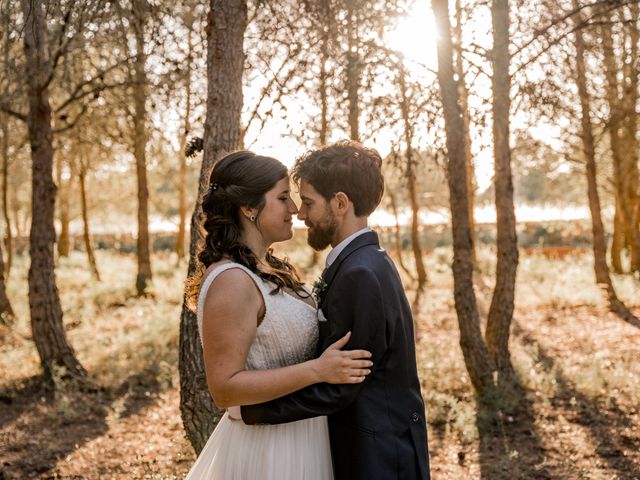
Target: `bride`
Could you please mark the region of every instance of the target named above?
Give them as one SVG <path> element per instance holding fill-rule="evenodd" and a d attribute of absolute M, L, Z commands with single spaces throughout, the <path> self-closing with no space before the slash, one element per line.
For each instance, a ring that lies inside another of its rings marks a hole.
<path fill-rule="evenodd" d="M 216 405 L 227 410 L 187 476 L 187 480 L 251 480 L 255 479 L 292 480 L 328 480 L 333 478 L 326 417 L 317 417 L 285 424 L 247 426 L 239 418 L 239 406 L 265 402 L 285 395 L 315 383 L 361 383 L 370 372 L 370 353 L 364 350 L 344 351 L 340 350 L 348 341 L 349 333 L 316 358 L 318 329 L 315 304 L 288 260 L 275 257 L 270 248 L 272 243 L 292 238 L 292 217 L 298 211 L 290 196 L 290 185 L 286 167 L 277 160 L 245 151 L 239 151 L 228 155 L 218 162 L 211 173 L 209 190 L 203 199 L 206 240 L 199 259 L 206 270 L 191 281 L 191 288 L 199 288 L 197 299 L 197 317 L 209 390 Z"/>

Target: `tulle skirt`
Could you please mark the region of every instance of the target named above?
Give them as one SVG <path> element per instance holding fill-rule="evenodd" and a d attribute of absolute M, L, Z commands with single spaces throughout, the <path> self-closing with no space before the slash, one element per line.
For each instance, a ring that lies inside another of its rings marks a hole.
<path fill-rule="evenodd" d="M 259 425 L 249 426 L 240 421 L 230 419 L 225 412 L 185 480 L 333 480 L 333 475 L 326 417 L 319 417 L 278 425 Z"/>

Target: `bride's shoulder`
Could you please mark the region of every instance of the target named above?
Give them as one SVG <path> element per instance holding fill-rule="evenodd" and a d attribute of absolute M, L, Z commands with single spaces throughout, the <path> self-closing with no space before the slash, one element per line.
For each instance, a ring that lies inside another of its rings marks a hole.
<path fill-rule="evenodd" d="M 204 310 L 218 311 L 222 308 L 226 309 L 230 308 L 233 310 L 239 307 L 244 308 L 251 306 L 261 307 L 263 301 L 260 289 L 256 281 L 247 269 L 240 264 L 225 260 L 209 265 L 203 276 L 199 292 L 199 298 L 203 305 Z M 220 268 L 228 265 L 228 268 Z"/>
<path fill-rule="evenodd" d="M 215 283 L 217 290 L 230 288 L 231 289 L 238 289 L 242 290 L 245 286 L 251 286 L 254 282 L 249 270 L 241 264 L 232 261 L 228 259 L 223 259 L 208 266 L 202 276 L 201 287 L 206 283 L 211 284 Z M 221 268 L 227 266 L 227 268 Z"/>
<path fill-rule="evenodd" d="M 235 263 L 230 260 L 224 258 L 220 260 L 209 265 L 205 270 L 203 274 L 203 279 L 207 278 L 213 271 L 224 265 L 233 264 Z"/>

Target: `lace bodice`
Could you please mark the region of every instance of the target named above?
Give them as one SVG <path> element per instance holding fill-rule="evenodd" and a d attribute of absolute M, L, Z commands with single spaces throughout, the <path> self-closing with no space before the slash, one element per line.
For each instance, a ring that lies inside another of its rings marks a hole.
<path fill-rule="evenodd" d="M 198 330 L 201 338 L 203 329 L 203 307 L 207 292 L 215 278 L 224 271 L 233 268 L 238 268 L 246 272 L 254 281 L 262 294 L 265 305 L 265 315 L 257 330 L 256 337 L 251 346 L 246 360 L 245 367 L 250 370 L 277 368 L 302 362 L 311 359 L 315 354 L 318 337 L 318 327 L 315 308 L 295 297 L 281 291 L 277 294 L 271 296 L 272 286 L 256 275 L 247 268 L 237 263 L 227 263 L 214 268 L 204 280 L 199 293 L 197 309 Z"/>

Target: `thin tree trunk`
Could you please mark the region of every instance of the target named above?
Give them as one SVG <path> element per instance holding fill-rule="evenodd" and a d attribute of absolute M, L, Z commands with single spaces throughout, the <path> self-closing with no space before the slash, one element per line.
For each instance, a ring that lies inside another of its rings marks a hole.
<path fill-rule="evenodd" d="M 414 275 L 404 262 L 403 256 L 403 252 L 401 236 L 401 227 L 399 221 L 399 214 L 398 210 L 396 197 L 394 193 L 388 188 L 386 191 L 389 197 L 391 206 L 395 221 L 394 235 L 395 241 L 396 253 L 398 260 L 398 262 L 402 269 L 409 277 L 413 282 L 415 279 Z"/>
<path fill-rule="evenodd" d="M 597 168 L 595 158 L 595 146 L 590 109 L 590 99 L 587 87 L 585 60 L 585 46 L 582 31 L 579 27 L 582 23 L 582 17 L 579 13 L 574 19 L 576 27 L 574 40 L 576 52 L 576 83 L 580 99 L 583 152 L 586 160 L 586 171 L 589 205 L 592 221 L 593 250 L 594 254 L 594 268 L 596 279 L 596 283 L 600 285 L 606 295 L 610 310 L 631 323 L 640 324 L 640 322 L 618 298 L 611 280 L 606 260 L 606 248 L 605 233 L 601 215 L 601 206 L 597 186 Z M 576 10 L 579 6 L 577 0 L 573 0 L 573 5 Z"/>
<path fill-rule="evenodd" d="M 2 243 L 0 240 L 0 324 L 7 326 L 12 325 L 15 319 L 15 315 L 8 297 L 6 293 L 6 282 L 5 265 L 3 257 L 3 250 Z"/>
<path fill-rule="evenodd" d="M 482 337 L 476 299 L 473 286 L 473 267 L 466 173 L 465 137 L 460 135 L 464 126 L 454 74 L 452 56 L 451 28 L 448 12 L 448 0 L 432 0 L 432 7 L 441 35 L 437 50 L 438 58 L 438 79 L 444 114 L 448 160 L 447 173 L 450 196 L 454 258 L 453 265 L 455 305 L 460 329 L 460 342 L 467 370 L 475 390 L 482 395 L 493 390 L 493 377 L 494 365 Z"/>
<path fill-rule="evenodd" d="M 624 138 L 631 135 L 625 135 L 624 131 L 626 114 L 623 104 L 628 99 L 620 97 L 620 84 L 618 80 L 619 69 L 612 40 L 612 29 L 609 21 L 604 21 L 601 25 L 603 52 L 606 81 L 606 98 L 610 112 L 608 128 L 614 168 L 614 178 L 616 202 L 616 212 L 619 216 L 618 225 L 622 227 L 622 235 L 632 257 L 637 261 L 640 247 L 640 232 L 635 226 L 635 207 L 634 200 L 637 193 L 633 190 L 634 177 L 633 173 L 637 170 L 637 160 L 633 159 L 637 152 L 625 152 Z M 614 263 L 614 269 L 619 266 Z M 636 132 L 631 133 L 635 136 Z"/>
<path fill-rule="evenodd" d="M 412 213 L 412 221 L 411 230 L 412 246 L 415 262 L 418 281 L 417 291 L 422 291 L 428 280 L 427 273 L 424 264 L 423 256 L 420 239 L 419 224 L 419 206 L 416 189 L 416 182 L 414 158 L 414 153 L 412 145 L 413 133 L 411 123 L 409 117 L 409 111 L 407 95 L 406 78 L 404 68 L 400 61 L 399 68 L 400 106 L 403 119 L 407 162 L 406 176 Z"/>
<path fill-rule="evenodd" d="M 2 195 L 3 215 L 5 227 L 7 258 L 4 271 L 4 279 L 6 282 L 9 277 L 13 261 L 13 234 L 9 216 L 8 193 L 9 157 L 9 127 L 10 117 L 8 114 L 0 113 L 0 122 L 2 126 Z M 3 45 L 4 71 L 8 78 L 9 64 L 9 57 L 11 41 L 9 35 L 9 28 L 6 28 Z M 4 8 L 3 22 L 6 26 L 10 25 L 11 20 L 11 16 L 9 8 Z"/>
<path fill-rule="evenodd" d="M 618 195 L 616 191 L 615 198 L 615 208 L 613 230 L 612 243 L 610 255 L 611 257 L 611 262 L 614 273 L 619 274 L 624 274 L 624 269 L 622 263 L 622 252 L 624 248 L 625 241 L 624 234 L 624 225 L 620 211 Z"/>
<path fill-rule="evenodd" d="M 640 31 L 638 29 L 638 21 L 640 6 L 636 3 L 632 3 L 629 7 L 631 13 L 630 28 L 625 29 L 629 38 L 629 56 L 624 63 L 623 74 L 623 97 L 624 118 L 622 134 L 624 161 L 624 190 L 625 200 L 629 210 L 629 218 L 627 230 L 629 237 L 628 241 L 630 253 L 630 271 L 640 273 L 640 231 L 637 227 L 636 218 L 640 209 L 640 201 L 638 157 L 639 144 L 637 139 L 638 127 L 636 107 L 638 102 L 639 48 Z"/>
<path fill-rule="evenodd" d="M 84 377 L 87 373 L 76 358 L 73 350 L 67 341 L 63 326 L 63 317 L 56 283 L 53 258 L 53 245 L 55 237 L 54 222 L 54 207 L 56 187 L 53 181 L 53 156 L 51 110 L 46 79 L 49 73 L 46 69 L 47 62 L 46 27 L 42 3 L 27 0 L 21 0 L 24 19 L 24 44 L 29 101 L 28 125 L 32 157 L 32 216 L 29 249 L 31 263 L 28 274 L 29 302 L 33 336 L 46 378 L 51 379 L 56 367 L 64 367 L 66 376 Z"/>
<path fill-rule="evenodd" d="M 327 145 L 328 129 L 328 78 L 327 65 L 329 58 L 328 49 L 329 31 L 323 24 L 322 28 L 324 28 L 321 47 L 320 70 L 320 80 L 319 89 L 320 97 L 321 115 L 318 142 L 320 147 Z M 318 251 L 311 249 L 311 257 L 306 267 L 310 269 L 316 266 L 320 257 Z"/>
<path fill-rule="evenodd" d="M 79 181 L 81 206 L 83 223 L 83 236 L 85 248 L 89 265 L 93 276 L 96 281 L 101 281 L 101 279 L 97 265 L 91 239 L 88 215 L 88 211 L 86 191 L 86 177 L 87 169 L 82 158 L 80 162 Z"/>
<path fill-rule="evenodd" d="M 138 270 L 136 280 L 136 289 L 139 296 L 144 295 L 152 279 L 152 275 L 150 259 L 150 243 L 148 221 L 148 189 L 146 159 L 147 134 L 146 129 L 146 55 L 144 51 L 144 29 L 146 21 L 146 0 L 137 0 L 133 4 L 135 38 L 136 48 L 134 94 L 135 111 L 134 116 L 134 153 L 136 165 L 138 196 L 138 211 L 137 264 Z"/>
<path fill-rule="evenodd" d="M 320 69 L 320 83 L 319 87 L 321 110 L 321 116 L 318 143 L 319 141 L 319 147 L 326 145 L 328 133 L 328 96 L 327 92 L 328 88 L 328 82 L 327 63 L 329 59 L 328 51 L 329 31 L 324 30 L 321 48 Z M 316 266 L 319 260 L 319 252 L 311 248 L 311 257 L 307 266 L 310 269 Z"/>
<path fill-rule="evenodd" d="M 327 63 L 329 59 L 328 49 L 329 33 L 327 29 L 323 34 L 323 38 L 321 48 L 320 71 L 320 83 L 319 88 L 320 92 L 321 112 L 321 117 L 319 135 L 319 143 L 321 147 L 327 144 L 328 128 L 328 80 Z"/>
<path fill-rule="evenodd" d="M 472 152 L 472 142 L 470 130 L 470 117 L 468 105 L 468 92 L 466 84 L 463 58 L 462 35 L 462 9 L 460 0 L 456 0 L 456 25 L 453 33 L 455 41 L 454 53 L 455 53 L 454 69 L 458 77 L 458 86 L 460 101 L 460 107 L 462 112 L 464 125 L 464 134 L 466 138 L 465 150 L 466 162 L 468 202 L 469 216 L 472 244 L 472 256 L 474 267 L 477 270 L 476 237 L 475 214 L 475 205 L 474 198 L 475 194 L 473 157 Z"/>
<path fill-rule="evenodd" d="M 9 119 L 9 115 L 0 114 L 0 120 L 2 123 L 2 133 L 3 137 L 2 148 L 2 193 L 3 215 L 6 239 L 7 259 L 4 271 L 4 281 L 8 280 L 13 262 L 13 233 L 9 216 L 8 193 L 9 158 L 8 150 L 9 142 L 9 131 L 8 127 Z"/>
<path fill-rule="evenodd" d="M 353 27 L 357 24 L 353 8 L 349 2 L 348 15 L 348 23 L 347 27 L 348 33 L 348 46 L 346 72 L 346 76 L 348 108 L 348 118 L 350 130 L 350 138 L 356 141 L 360 141 L 359 126 L 359 118 L 360 114 L 359 105 L 360 72 L 359 43 L 359 37 L 357 29 Z"/>
<path fill-rule="evenodd" d="M 68 257 L 70 250 L 69 225 L 70 221 L 69 208 L 69 198 L 70 180 L 65 183 L 63 179 L 63 163 L 60 157 L 56 163 L 56 175 L 58 207 L 60 226 L 60 232 L 58 236 L 57 247 L 59 257 Z"/>
<path fill-rule="evenodd" d="M 501 375 L 508 379 L 513 373 L 508 344 L 514 307 L 515 285 L 518 261 L 518 253 L 511 167 L 511 153 L 509 141 L 510 131 L 510 81 L 509 68 L 510 58 L 508 50 L 509 42 L 509 13 L 508 0 L 493 0 L 492 5 L 493 33 L 494 42 L 493 53 L 493 74 L 492 78 L 493 96 L 493 120 L 495 201 L 497 216 L 497 255 L 496 282 L 489 311 L 485 336 L 489 351 Z"/>
<path fill-rule="evenodd" d="M 188 271 L 189 276 L 195 275 L 199 268 L 196 256 L 204 240 L 201 235 L 199 226 L 202 222 L 201 200 L 208 186 L 209 174 L 214 164 L 222 154 L 240 147 L 241 132 L 240 119 L 243 100 L 242 89 L 242 79 L 245 55 L 243 48 L 243 41 L 247 23 L 247 0 L 210 0 L 207 35 L 208 46 L 207 63 L 208 88 L 203 157 L 198 190 L 198 198 L 191 222 L 190 257 Z M 188 437 L 196 452 L 201 451 L 222 414 L 220 410 L 215 408 L 208 390 L 204 373 L 202 351 L 198 333 L 196 316 L 184 303 L 180 323 L 180 351 L 179 364 L 181 395 L 180 404 L 183 423 Z"/>
<path fill-rule="evenodd" d="M 185 75 L 186 77 L 185 99 L 186 105 L 183 133 L 180 138 L 180 152 L 179 156 L 180 162 L 179 177 L 178 181 L 179 183 L 179 221 L 176 245 L 176 252 L 179 260 L 185 256 L 185 245 L 186 223 L 187 210 L 186 203 L 186 176 L 187 166 L 185 149 L 187 138 L 190 132 L 191 100 L 191 58 L 193 53 L 192 30 L 193 25 L 190 24 L 188 34 L 188 56 Z"/>

